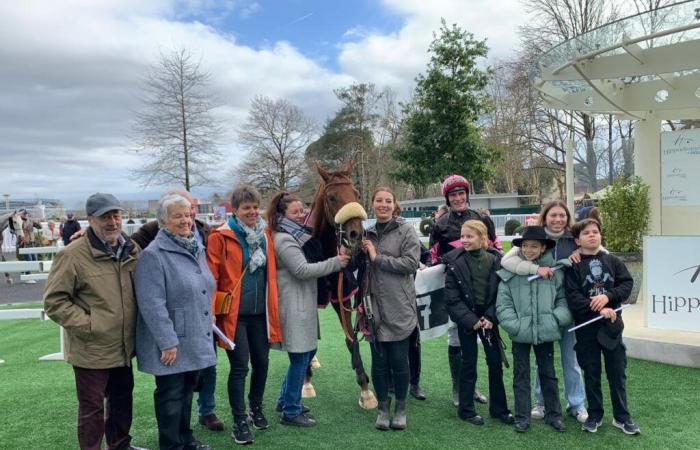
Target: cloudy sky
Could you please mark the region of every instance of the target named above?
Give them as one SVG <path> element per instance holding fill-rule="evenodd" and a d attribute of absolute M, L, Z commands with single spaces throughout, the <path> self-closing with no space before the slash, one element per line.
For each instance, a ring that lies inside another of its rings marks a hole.
<path fill-rule="evenodd" d="M 426 50 L 442 17 L 487 40 L 491 58 L 507 57 L 518 44 L 517 29 L 526 19 L 518 0 L 354 0 L 350 1 L 298 0 L 28 0 L 0 2 L 0 194 L 10 194 L 12 198 L 59 197 L 70 206 L 97 191 L 109 191 L 125 198 L 156 198 L 163 187 L 142 188 L 129 175 L 129 169 L 142 164 L 138 156 L 128 152 L 128 136 L 134 111 L 138 109 L 139 84 L 160 53 L 185 45 L 201 58 L 203 67 L 214 75 L 212 86 L 222 104 L 217 113 L 227 129 L 221 177 L 242 157 L 235 143 L 236 129 L 244 122 L 251 97 L 258 95 L 285 98 L 301 107 L 320 124 L 339 107 L 331 90 L 357 82 L 373 82 L 380 88 L 390 85 L 402 98 L 410 95 L 416 75 L 424 70 L 427 60 Z"/>

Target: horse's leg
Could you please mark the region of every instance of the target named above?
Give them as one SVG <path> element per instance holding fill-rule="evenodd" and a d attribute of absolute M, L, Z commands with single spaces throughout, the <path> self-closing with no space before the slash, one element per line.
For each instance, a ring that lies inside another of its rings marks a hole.
<path fill-rule="evenodd" d="M 311 381 L 313 375 L 312 372 L 311 364 L 308 365 L 306 372 L 302 392 L 302 398 L 311 398 L 316 397 L 316 392 L 314 387 Z"/>
<path fill-rule="evenodd" d="M 7 284 L 12 285 L 13 283 L 13 279 L 12 279 L 10 274 L 8 273 L 4 273 L 5 276 Z M 6 259 L 4 255 L 4 252 L 2 252 L 1 247 L 1 241 L 0 243 L 0 259 L 4 262 L 6 262 Z"/>
<path fill-rule="evenodd" d="M 356 380 L 361 389 L 360 395 L 358 403 L 364 409 L 373 409 L 377 407 L 377 402 L 375 394 L 369 387 L 369 378 L 364 368 L 360 352 L 358 339 L 352 341 L 345 337 L 346 345 L 351 356 L 351 364 L 356 373 Z M 344 315 L 344 322 L 350 327 L 352 327 L 352 316 L 351 312 L 345 308 L 341 309 L 339 304 L 334 303 L 333 306 L 340 320 L 342 328 L 343 320 L 340 315 Z M 352 336 L 353 332 L 347 332 Z"/>

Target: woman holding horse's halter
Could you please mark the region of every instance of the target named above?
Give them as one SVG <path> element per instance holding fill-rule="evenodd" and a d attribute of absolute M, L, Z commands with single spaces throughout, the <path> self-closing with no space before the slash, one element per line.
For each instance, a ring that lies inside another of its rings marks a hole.
<path fill-rule="evenodd" d="M 396 429 L 404 429 L 406 425 L 406 413 L 405 409 L 409 380 L 408 355 L 410 335 L 417 326 L 417 315 L 413 277 L 419 265 L 421 243 L 413 226 L 399 216 L 401 209 L 392 191 L 387 188 L 377 188 L 372 197 L 372 204 L 377 223 L 367 229 L 366 240 L 363 241 L 363 248 L 369 260 L 369 286 L 376 329 L 375 341 L 371 344 L 372 362 L 372 380 L 375 387 L 379 404 L 379 412 L 375 425 L 379 430 Z M 392 373 L 396 400 L 394 415 L 390 417 L 390 402 L 387 383 L 389 371 Z"/>
<path fill-rule="evenodd" d="M 278 295 L 276 275 L 276 260 L 273 241 L 259 212 L 261 196 L 253 186 L 243 185 L 234 190 L 231 200 L 233 215 L 227 222 L 210 234 L 207 247 L 208 263 L 217 282 L 215 304 L 216 323 L 226 336 L 235 343 L 235 349 L 229 349 L 225 343 L 218 342 L 226 351 L 231 367 L 228 380 L 228 396 L 234 419 L 233 438 L 237 444 L 249 444 L 254 441 L 247 422 L 244 392 L 249 360 L 252 366 L 249 396 L 250 408 L 248 414 L 255 429 L 265 429 L 269 425 L 263 413 L 262 404 L 268 369 L 270 344 L 282 342 L 278 310 Z"/>
<path fill-rule="evenodd" d="M 303 427 L 315 426 L 316 422 L 306 414 L 307 409 L 302 406 L 301 399 L 302 389 L 307 368 L 316 352 L 318 337 L 317 292 L 317 279 L 340 270 L 348 265 L 350 256 L 341 251 L 340 255 L 323 260 L 319 241 L 311 235 L 311 229 L 304 225 L 304 204 L 295 196 L 287 192 L 280 192 L 272 198 L 267 210 L 268 225 L 273 237 L 277 261 L 277 279 L 279 295 L 280 321 L 284 339 L 282 348 L 287 351 L 290 363 L 277 402 L 277 410 L 282 412 L 280 424 Z"/>

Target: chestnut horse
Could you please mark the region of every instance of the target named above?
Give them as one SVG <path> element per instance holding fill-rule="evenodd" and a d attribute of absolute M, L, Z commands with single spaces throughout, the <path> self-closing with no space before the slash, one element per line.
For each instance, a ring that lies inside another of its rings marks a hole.
<path fill-rule="evenodd" d="M 351 177 L 352 165 L 348 162 L 337 171 L 329 172 L 317 164 L 316 168 L 321 177 L 321 182 L 317 189 L 309 222 L 313 230 L 313 235 L 321 241 L 324 257 L 337 256 L 340 246 L 339 237 L 344 245 L 354 256 L 360 251 L 364 232 L 361 216 L 352 214 L 348 217 L 341 219 L 343 224 L 336 224 L 337 214 L 342 208 L 341 216 L 350 207 L 360 210 L 366 219 L 366 214 L 359 204 L 359 195 L 353 184 Z M 352 300 L 356 291 L 351 283 L 355 281 L 350 279 L 352 275 L 346 272 L 341 285 L 338 274 L 329 275 L 331 302 L 339 318 L 345 337 L 346 345 L 350 353 L 352 366 L 356 373 L 356 380 L 361 389 L 358 404 L 365 409 L 376 409 L 377 403 L 375 395 L 369 388 L 369 378 L 363 366 L 356 332 L 352 322 Z M 338 299 L 338 288 L 345 291 L 340 295 L 342 299 Z"/>

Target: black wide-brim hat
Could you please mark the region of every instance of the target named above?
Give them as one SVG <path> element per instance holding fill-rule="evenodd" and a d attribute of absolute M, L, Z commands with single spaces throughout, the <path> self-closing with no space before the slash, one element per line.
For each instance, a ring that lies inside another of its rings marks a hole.
<path fill-rule="evenodd" d="M 521 237 L 512 240 L 512 245 L 520 247 L 523 241 L 528 240 L 534 240 L 542 242 L 545 244 L 547 249 L 550 249 L 556 246 L 556 242 L 547 235 L 543 226 L 528 226 L 523 229 L 523 233 Z"/>
<path fill-rule="evenodd" d="M 609 350 L 613 350 L 622 342 L 622 333 L 624 329 L 624 324 L 621 316 L 619 314 L 614 322 L 613 322 L 608 319 L 602 319 L 604 323 L 600 327 L 597 334 L 597 339 L 601 346 Z"/>

